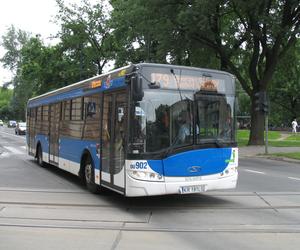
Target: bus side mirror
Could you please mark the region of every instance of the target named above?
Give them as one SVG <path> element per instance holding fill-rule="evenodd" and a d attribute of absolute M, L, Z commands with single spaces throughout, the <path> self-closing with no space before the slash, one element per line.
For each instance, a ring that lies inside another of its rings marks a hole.
<path fill-rule="evenodd" d="M 142 82 L 141 78 L 137 75 L 133 75 L 131 79 L 131 83 L 132 97 L 133 101 L 141 101 L 144 95 L 143 89 L 142 86 Z"/>

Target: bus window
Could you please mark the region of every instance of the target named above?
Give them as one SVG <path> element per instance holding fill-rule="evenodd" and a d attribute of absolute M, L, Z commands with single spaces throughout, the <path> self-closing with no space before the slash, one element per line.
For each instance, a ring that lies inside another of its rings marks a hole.
<path fill-rule="evenodd" d="M 80 97 L 72 100 L 71 115 L 71 120 L 75 120 L 76 121 L 81 120 L 82 116 L 82 98 Z"/>
<path fill-rule="evenodd" d="M 70 109 L 71 101 L 69 100 L 67 101 L 65 101 L 63 107 L 64 105 L 64 113 L 63 111 L 64 115 L 64 120 L 66 121 L 70 120 Z"/>

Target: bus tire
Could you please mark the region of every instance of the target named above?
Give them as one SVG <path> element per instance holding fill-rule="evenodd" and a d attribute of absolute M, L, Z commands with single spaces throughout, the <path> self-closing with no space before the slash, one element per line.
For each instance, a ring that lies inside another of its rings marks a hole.
<path fill-rule="evenodd" d="M 95 193 L 100 193 L 101 189 L 100 186 L 95 183 L 95 177 L 94 164 L 92 159 L 90 155 L 89 154 L 86 158 L 85 156 L 84 165 L 84 181 L 86 184 L 87 189 L 91 192 L 97 194 Z"/>
<path fill-rule="evenodd" d="M 42 148 L 40 144 L 37 146 L 37 151 L 36 158 L 37 164 L 42 167 L 44 167 L 44 164 L 42 156 Z"/>

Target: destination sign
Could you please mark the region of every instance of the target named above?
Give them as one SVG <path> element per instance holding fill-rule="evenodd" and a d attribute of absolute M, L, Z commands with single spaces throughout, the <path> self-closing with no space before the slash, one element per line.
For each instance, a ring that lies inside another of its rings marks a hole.
<path fill-rule="evenodd" d="M 186 75 L 176 76 L 178 80 L 178 84 L 175 79 L 174 75 L 170 74 L 156 73 L 151 73 L 151 81 L 160 83 L 160 87 L 162 88 L 169 89 L 177 89 L 177 88 L 189 90 L 198 90 L 213 91 L 217 91 L 219 83 L 219 79 L 213 79 L 209 77 L 196 76 Z"/>
<path fill-rule="evenodd" d="M 94 80 L 96 81 L 92 81 L 91 86 L 93 88 L 101 87 L 102 83 L 101 84 L 101 80 Z"/>

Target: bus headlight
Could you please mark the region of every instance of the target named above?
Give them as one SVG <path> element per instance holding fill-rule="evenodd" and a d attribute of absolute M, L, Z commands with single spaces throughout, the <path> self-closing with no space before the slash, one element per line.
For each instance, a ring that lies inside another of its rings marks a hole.
<path fill-rule="evenodd" d="M 238 167 L 236 166 L 229 166 L 220 174 L 220 178 L 223 178 L 228 177 L 237 173 L 237 171 Z"/>
<path fill-rule="evenodd" d="M 161 175 L 157 173 L 152 172 L 148 172 L 137 170 L 129 170 L 127 171 L 129 175 L 129 176 L 133 178 L 138 180 L 149 181 L 158 182 L 162 182 L 164 181 L 164 177 Z"/>

